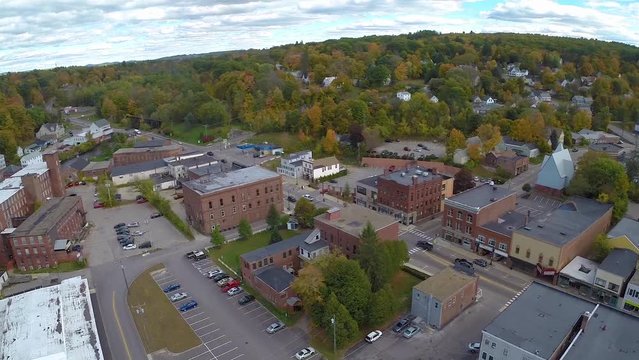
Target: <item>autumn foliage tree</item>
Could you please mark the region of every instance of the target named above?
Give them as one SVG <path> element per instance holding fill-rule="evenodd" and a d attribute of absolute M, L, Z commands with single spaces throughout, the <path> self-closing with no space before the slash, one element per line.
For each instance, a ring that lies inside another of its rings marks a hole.
<path fill-rule="evenodd" d="M 448 156 L 452 156 L 457 149 L 461 149 L 465 148 L 466 144 L 466 139 L 464 135 L 459 129 L 453 128 L 450 132 L 446 144 L 446 152 Z"/>

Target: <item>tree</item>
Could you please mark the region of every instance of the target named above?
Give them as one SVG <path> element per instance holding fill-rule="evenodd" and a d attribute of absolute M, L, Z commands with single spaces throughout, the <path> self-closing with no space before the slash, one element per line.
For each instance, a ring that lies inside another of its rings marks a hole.
<path fill-rule="evenodd" d="M 594 257 L 594 261 L 600 262 L 604 260 L 612 249 L 612 247 L 609 242 L 607 235 L 602 233 L 598 235 L 593 245 L 593 250 L 592 250 Z"/>
<path fill-rule="evenodd" d="M 326 134 L 321 143 L 322 150 L 325 154 L 332 155 L 339 153 L 339 145 L 337 140 L 337 136 L 336 132 L 332 129 L 327 129 Z"/>
<path fill-rule="evenodd" d="M 389 285 L 386 286 L 373 294 L 369 311 L 369 316 L 368 323 L 371 325 L 381 325 L 392 315 L 397 307 L 397 302 L 396 297 L 391 290 Z"/>
<path fill-rule="evenodd" d="M 217 225 L 212 231 L 211 234 L 211 242 L 214 247 L 219 247 L 223 245 L 225 241 L 225 238 L 220 229 Z"/>
<path fill-rule="evenodd" d="M 488 152 L 493 150 L 496 145 L 500 143 L 502 139 L 499 127 L 488 124 L 482 124 L 477 130 L 478 137 L 481 139 L 482 143 L 481 147 L 482 153 L 486 154 Z"/>
<path fill-rule="evenodd" d="M 556 129 L 552 129 L 550 136 L 551 145 L 551 149 L 553 149 L 553 150 L 557 148 L 559 141 L 559 137 L 557 132 Z"/>
<path fill-rule="evenodd" d="M 459 129 L 453 128 L 450 132 L 446 144 L 446 152 L 448 156 L 453 156 L 456 149 L 464 149 L 466 145 L 466 139 L 464 135 Z"/>
<path fill-rule="evenodd" d="M 466 169 L 461 169 L 454 177 L 454 187 L 453 191 L 455 194 L 466 190 L 475 187 L 475 183 L 474 182 L 472 173 Z"/>
<path fill-rule="evenodd" d="M 297 219 L 300 225 L 304 228 L 312 228 L 314 223 L 314 217 L 316 213 L 316 208 L 313 203 L 304 198 L 300 198 L 296 203 L 294 212 Z"/>
<path fill-rule="evenodd" d="M 592 119 L 590 113 L 589 113 L 585 111 L 577 111 L 572 118 L 572 129 L 575 131 L 579 131 L 583 129 L 590 129 L 592 125 Z"/>
<path fill-rule="evenodd" d="M 529 192 L 531 191 L 531 185 L 529 183 L 525 183 L 522 187 L 522 190 L 528 193 Z"/>
<path fill-rule="evenodd" d="M 324 281 L 324 276 L 321 269 L 318 265 L 316 260 L 309 263 L 305 264 L 298 274 L 292 285 L 294 290 L 304 301 L 304 303 L 309 305 L 318 302 L 322 302 L 322 294 L 326 288 Z"/>
<path fill-rule="evenodd" d="M 361 125 L 357 124 L 352 124 L 349 128 L 349 132 L 350 142 L 352 147 L 357 147 L 359 143 L 363 142 L 365 139 L 363 133 L 363 129 Z"/>
<path fill-rule="evenodd" d="M 266 220 L 266 222 L 269 230 L 276 230 L 279 228 L 280 222 L 280 215 L 274 204 L 270 205 Z"/>
<path fill-rule="evenodd" d="M 348 182 L 347 181 L 344 185 L 342 192 L 342 196 L 349 201 L 351 200 L 351 190 L 350 186 Z"/>
<path fill-rule="evenodd" d="M 238 228 L 239 236 L 239 240 L 247 240 L 251 238 L 253 234 L 252 228 L 250 223 L 249 222 L 246 218 L 242 218 L 239 223 Z"/>
<path fill-rule="evenodd" d="M 389 281 L 391 274 L 389 270 L 390 262 L 389 254 L 384 251 L 379 245 L 379 240 L 375 230 L 371 223 L 367 222 L 360 236 L 361 242 L 360 250 L 357 257 L 360 266 L 367 275 L 373 292 L 379 290 Z"/>
<path fill-rule="evenodd" d="M 327 289 L 335 294 L 340 303 L 342 303 L 356 322 L 361 325 L 365 324 L 371 297 L 371 286 L 368 280 L 366 273 L 362 270 L 357 261 L 348 259 L 344 255 L 330 257 L 322 269 Z"/>
<path fill-rule="evenodd" d="M 283 240 L 283 239 L 277 228 L 272 228 L 270 231 L 270 238 L 269 243 L 271 244 L 279 242 Z"/>
<path fill-rule="evenodd" d="M 322 327 L 328 330 L 333 328 L 332 318 L 335 322 L 335 342 L 338 347 L 348 343 L 358 335 L 359 331 L 358 323 L 354 318 L 345 305 L 341 303 L 335 293 L 331 293 L 326 300 L 323 308 Z"/>

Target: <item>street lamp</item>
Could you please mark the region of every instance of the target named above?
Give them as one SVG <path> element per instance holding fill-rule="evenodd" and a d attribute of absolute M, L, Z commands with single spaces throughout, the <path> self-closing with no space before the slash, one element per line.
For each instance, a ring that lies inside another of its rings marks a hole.
<path fill-rule="evenodd" d="M 107 182 L 104 183 L 106 184 L 104 184 L 107 190 L 108 194 L 109 205 L 110 203 L 111 205 L 111 201 L 110 188 L 111 184 Z M 111 206 L 110 204 L 109 206 Z"/>
<path fill-rule="evenodd" d="M 335 315 L 333 315 L 331 319 L 331 323 L 333 327 L 333 352 L 335 355 L 336 351 L 336 324 Z"/>
<path fill-rule="evenodd" d="M 122 264 L 121 263 L 121 268 L 125 283 L 127 291 L 128 294 L 129 288 L 128 282 L 125 272 L 125 266 Z"/>

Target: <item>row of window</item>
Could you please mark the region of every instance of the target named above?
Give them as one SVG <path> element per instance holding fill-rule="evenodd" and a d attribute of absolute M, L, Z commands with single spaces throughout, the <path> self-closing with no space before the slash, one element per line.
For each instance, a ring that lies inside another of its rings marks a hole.
<path fill-rule="evenodd" d="M 279 185 L 276 185 L 274 190 L 273 186 L 267 187 L 269 186 L 264 186 L 264 192 L 263 194 L 271 193 L 274 191 L 279 191 Z M 243 192 L 242 194 L 241 192 L 241 201 L 245 201 L 247 197 L 247 194 Z M 224 206 L 224 197 L 223 199 L 222 197 L 218 199 L 219 203 L 219 206 Z M 231 203 L 235 203 L 236 199 L 235 195 L 231 195 Z M 209 201 L 208 204 L 209 209 L 213 209 L 213 201 Z M 256 196 L 260 196 L 260 188 L 256 189 Z M 271 201 L 273 201 L 273 199 L 271 196 Z"/>
<path fill-rule="evenodd" d="M 473 222 L 473 215 L 469 214 L 467 214 L 466 217 L 466 222 L 471 223 Z M 463 216 L 463 212 L 461 211 L 457 211 L 457 216 L 455 217 L 459 220 L 462 220 Z M 447 211 L 447 215 L 452 217 L 453 215 L 453 210 L 449 208 Z"/>
<path fill-rule="evenodd" d="M 254 270 L 270 265 L 274 263 L 274 260 L 272 256 L 271 257 L 251 263 L 251 268 Z M 293 250 L 289 249 L 287 253 L 286 251 L 282 253 L 282 258 L 286 258 L 288 253 L 288 257 L 294 256 L 293 255 Z M 250 264 L 246 263 L 245 262 L 245 267 L 248 268 Z M 296 253 L 297 255 L 297 251 L 296 249 Z"/>
<path fill-rule="evenodd" d="M 458 231 L 462 231 L 462 222 L 455 222 L 455 226 L 453 226 L 453 224 L 450 218 L 448 218 L 447 221 L 447 227 L 453 228 L 453 227 Z M 465 228 L 465 233 L 467 234 L 471 234 L 472 232 L 472 227 L 467 225 Z"/>
<path fill-rule="evenodd" d="M 508 246 L 506 243 L 502 243 L 496 244 L 496 243 L 495 239 L 489 237 L 487 245 L 492 247 L 496 247 L 500 250 L 506 252 L 508 251 Z M 479 234 L 476 240 L 476 241 L 481 244 L 485 244 L 486 240 L 485 236 Z"/>
<path fill-rule="evenodd" d="M 538 263 L 541 264 L 543 263 L 544 256 L 541 252 L 538 256 Z M 554 258 L 552 257 L 550 257 L 548 262 L 548 266 L 551 267 L 554 265 Z M 526 258 L 530 258 L 531 256 L 531 250 L 529 249 L 527 249 L 525 255 Z M 519 254 L 520 252 L 520 248 L 518 244 L 515 249 L 515 254 Z"/>
<path fill-rule="evenodd" d="M 242 207 L 242 211 L 247 211 L 247 209 L 251 209 L 252 209 L 252 203 L 248 203 L 248 208 L 247 207 L 247 204 L 243 204 Z M 226 213 L 225 214 L 225 209 L 220 209 L 220 217 L 223 218 L 225 217 Z M 237 213 L 237 206 L 232 206 L 231 210 L 233 215 Z M 211 220 L 215 220 L 215 215 L 212 211 L 209 215 Z M 256 204 L 257 207 L 261 206 L 261 201 L 258 200 Z M 270 199 L 270 203 L 274 203 L 275 202 L 273 197 L 271 198 Z M 264 203 L 269 204 L 269 199 L 266 199 Z"/>
<path fill-rule="evenodd" d="M 595 280 L 595 284 L 601 287 L 606 288 L 611 291 L 615 292 L 619 291 L 619 285 L 612 282 L 608 282 L 604 279 L 597 277 Z"/>

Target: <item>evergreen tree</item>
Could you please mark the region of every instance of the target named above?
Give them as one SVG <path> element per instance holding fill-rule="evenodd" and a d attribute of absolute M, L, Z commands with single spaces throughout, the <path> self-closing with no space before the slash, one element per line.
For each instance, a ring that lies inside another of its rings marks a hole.
<path fill-rule="evenodd" d="M 247 240 L 251 238 L 253 234 L 252 228 L 250 223 L 249 223 L 247 219 L 243 218 L 242 218 L 238 226 L 239 238 L 241 240 Z"/>

